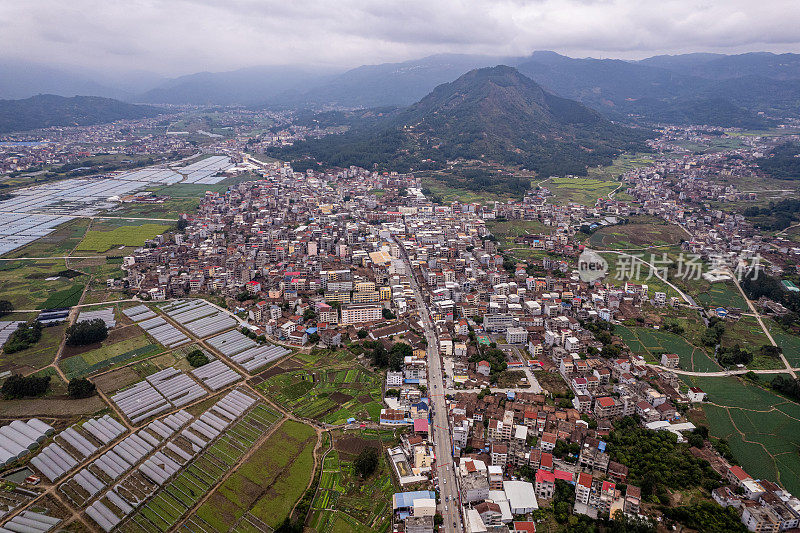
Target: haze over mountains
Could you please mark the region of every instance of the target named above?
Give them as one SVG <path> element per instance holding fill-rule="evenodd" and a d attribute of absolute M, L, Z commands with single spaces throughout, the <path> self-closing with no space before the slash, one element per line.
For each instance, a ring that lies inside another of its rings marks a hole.
<path fill-rule="evenodd" d="M 570 58 L 553 52 L 535 52 L 529 56 L 511 58 L 452 54 L 437 55 L 405 62 L 363 66 L 343 72 L 327 69 L 296 66 L 256 67 L 216 73 L 204 72 L 167 80 L 142 73 L 106 75 L 15 63 L 0 63 L 0 98 L 20 98 L 41 93 L 110 97 L 132 103 L 161 104 L 230 105 L 281 108 L 365 108 L 409 105 L 419 100 L 439 85 L 453 80 L 472 69 L 505 64 L 512 66 L 553 94 L 578 101 L 615 120 L 644 122 L 699 123 L 718 126 L 763 127 L 773 124 L 765 116 L 800 116 L 800 54 L 751 53 L 736 55 L 706 54 L 702 53 L 671 56 L 657 56 L 638 61 Z"/>

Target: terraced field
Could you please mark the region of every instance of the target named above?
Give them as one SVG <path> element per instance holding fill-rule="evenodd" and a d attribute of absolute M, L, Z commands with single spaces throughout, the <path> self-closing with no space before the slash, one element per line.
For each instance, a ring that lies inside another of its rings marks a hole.
<path fill-rule="evenodd" d="M 790 492 L 797 493 L 800 489 L 800 405 L 744 380 L 733 377 L 705 377 L 681 376 L 688 386 L 699 386 L 708 394 L 708 402 L 702 406 L 713 436 L 727 439 L 734 455 L 748 473 L 754 477 L 780 481 Z"/>
<path fill-rule="evenodd" d="M 642 356 L 651 363 L 660 363 L 660 357 L 662 353 L 675 353 L 680 356 L 680 369 L 695 371 L 718 371 L 722 369 L 703 348 L 694 346 L 683 337 L 666 331 L 640 327 L 617 326 L 615 333 L 620 336 L 632 352 Z"/>

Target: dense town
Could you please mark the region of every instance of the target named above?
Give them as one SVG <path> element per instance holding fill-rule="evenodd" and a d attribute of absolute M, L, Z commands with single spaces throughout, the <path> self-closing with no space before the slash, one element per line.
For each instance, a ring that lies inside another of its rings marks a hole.
<path fill-rule="evenodd" d="M 708 266 L 701 278 L 715 283 L 735 280 L 740 271 L 780 274 L 797 262 L 800 246 L 779 233 L 766 236 L 743 215 L 723 208 L 729 202 L 755 203 L 763 192 L 727 183 L 727 178 L 757 175 L 754 159 L 775 140 L 753 136 L 744 150 L 684 154 L 679 142 L 709 140 L 709 131 L 669 127 L 650 147 L 659 152 L 652 163 L 624 171 L 615 190 L 591 205 L 558 201 L 545 181 L 516 201 L 434 203 L 420 177 L 358 168 L 297 172 L 287 163 L 252 157 L 269 146 L 336 132 L 288 126 L 276 135 L 208 141 L 201 152 L 225 154 L 220 177 L 247 175 L 222 191 L 204 193 L 195 211 L 182 214 L 176 227 L 149 240 L 121 260 L 122 275 L 107 280 L 107 289 L 149 305 L 204 298 L 218 310 L 212 317 L 232 316 L 246 336 L 276 352 L 268 357 L 277 358 L 294 351 L 359 346 L 361 365 L 383 373 L 382 406 L 375 420 L 348 419 L 347 427 L 369 424 L 400 430 L 400 441 L 383 451 L 400 490 L 392 498 L 393 531 L 432 532 L 443 523 L 470 532 L 537 531 L 553 521 L 575 527 L 583 519 L 625 521 L 644 526 L 680 521 L 656 504 L 658 492 L 624 439 L 632 434 L 670 446 L 688 443 L 689 465 L 710 482 L 704 486 L 719 506 L 735 508 L 739 521 L 750 531 L 786 531 L 800 525 L 800 501 L 774 480 L 753 477 L 708 439 L 708 430 L 689 421 L 687 413 L 708 400 L 706 391 L 681 381 L 681 357 L 666 352 L 649 362 L 612 335 L 614 326 L 633 321 L 649 326 L 654 308 L 692 313 L 700 320 L 736 320 L 744 314 L 786 314 L 782 304 L 763 297 L 746 308 L 707 309 L 674 284 L 649 253 L 638 258 L 642 272 L 636 276 L 584 276 L 580 266 L 592 232 L 644 217 L 681 228 L 680 249 Z M 109 142 L 126 141 L 120 154 L 170 154 L 170 158 L 192 158 L 199 149 L 182 134 L 136 135 L 156 124 L 150 120 L 47 132 L 47 144 L 17 137 L 5 149 L 1 170 L 17 173 L 74 162 L 107 151 Z M 495 223 L 533 221 L 544 231 L 519 233 L 505 243 L 492 232 Z M 124 203 L 163 202 L 164 197 L 147 193 L 122 197 Z M 151 315 L 145 306 L 124 310 L 135 322 Z M 116 526 L 99 512 L 90 516 L 107 531 Z M 512 253 L 520 249 L 538 254 L 522 261 Z M 39 320 L 63 320 L 65 310 Z M 108 179 L 121 176 L 117 169 L 104 173 Z M 49 478 L 46 466 L 36 463 L 37 470 Z M 782 358 L 787 374 L 796 371 Z M 234 358 L 248 373 L 252 368 Z"/>

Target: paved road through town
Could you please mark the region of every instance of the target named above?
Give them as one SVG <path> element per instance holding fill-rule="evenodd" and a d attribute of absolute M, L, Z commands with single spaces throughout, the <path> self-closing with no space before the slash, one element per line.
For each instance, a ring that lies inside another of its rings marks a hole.
<path fill-rule="evenodd" d="M 445 532 L 463 532 L 464 529 L 460 512 L 459 493 L 452 454 L 452 443 L 445 394 L 445 386 L 442 361 L 438 349 L 438 343 L 433 325 L 419 285 L 413 276 L 413 271 L 403 249 L 405 268 L 411 280 L 411 286 L 414 291 L 427 342 L 428 370 L 428 392 L 431 399 L 433 413 L 432 426 L 429 433 L 433 436 L 435 459 L 435 467 L 437 471 L 440 500 L 440 510 L 444 519 L 443 528 Z"/>

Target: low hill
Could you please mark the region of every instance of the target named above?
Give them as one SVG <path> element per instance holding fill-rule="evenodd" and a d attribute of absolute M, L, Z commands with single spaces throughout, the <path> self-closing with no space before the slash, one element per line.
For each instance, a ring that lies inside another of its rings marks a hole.
<path fill-rule="evenodd" d="M 351 164 L 368 167 L 374 164 L 398 170 L 419 169 L 421 160 L 430 166 L 443 166 L 447 160 L 461 158 L 508 164 L 534 170 L 541 174 L 585 174 L 587 166 L 607 164 L 622 150 L 636 147 L 644 137 L 644 133 L 614 124 L 595 111 L 577 102 L 552 95 L 510 66 L 500 66 L 472 70 L 454 81 L 439 86 L 417 103 L 370 127 L 356 128 L 346 134 L 297 144 L 277 155 L 294 159 L 306 156 L 329 165 L 345 166 Z"/>
<path fill-rule="evenodd" d="M 106 123 L 124 119 L 138 119 L 157 115 L 161 113 L 159 109 L 148 106 L 135 105 L 108 98 L 88 96 L 65 97 L 53 95 L 38 95 L 26 99 L 16 100 L 0 100 L 0 134 L 16 131 L 25 131 L 55 126 L 80 126 Z"/>

